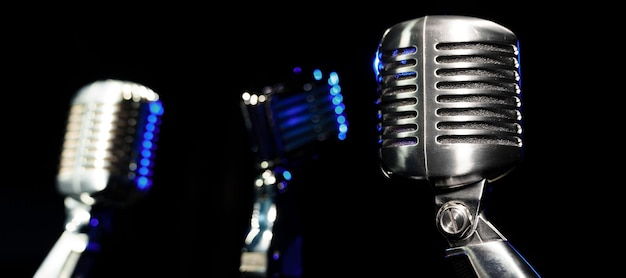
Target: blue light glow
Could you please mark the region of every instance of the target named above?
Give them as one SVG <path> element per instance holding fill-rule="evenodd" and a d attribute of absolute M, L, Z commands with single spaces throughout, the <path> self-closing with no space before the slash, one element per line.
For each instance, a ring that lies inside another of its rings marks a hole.
<path fill-rule="evenodd" d="M 340 124 L 339 127 L 340 133 L 344 134 L 346 133 L 348 128 L 346 124 Z"/>
<path fill-rule="evenodd" d="M 373 60 L 373 68 L 376 76 L 378 77 L 380 73 L 379 70 L 380 60 L 379 55 L 379 51 L 377 50 L 375 54 L 375 56 Z"/>
<path fill-rule="evenodd" d="M 521 91 L 522 83 L 521 75 L 522 77 L 521 61 L 520 42 L 518 41 L 516 45 L 517 47 L 517 51 L 516 49 L 517 55 L 517 61 L 518 81 L 518 85 L 520 88 Z"/>
<path fill-rule="evenodd" d="M 137 184 L 138 188 L 142 190 L 146 190 L 150 187 L 151 183 L 151 180 L 145 176 L 139 176 L 141 177 L 137 178 Z"/>
<path fill-rule="evenodd" d="M 328 139 L 331 132 L 339 132 L 338 139 L 345 140 L 348 127 L 348 122 L 345 113 L 344 97 L 342 93 L 342 88 L 339 84 L 339 76 L 337 72 L 329 72 L 325 73 L 319 69 L 314 69 L 309 77 L 315 79 L 306 81 L 303 92 L 289 95 L 275 95 L 271 103 L 272 117 L 276 124 L 276 128 L 282 140 L 281 150 L 288 152 L 299 148 L 309 143 Z M 302 72 L 302 68 L 297 67 L 292 70 L 296 73 Z"/>
<path fill-rule="evenodd" d="M 341 93 L 342 89 L 339 83 L 339 76 L 337 72 L 330 72 L 327 82 L 330 87 L 329 92 L 332 98 L 331 100 L 334 106 L 334 111 L 337 116 L 336 119 L 338 126 L 338 131 L 339 133 L 337 137 L 340 140 L 345 140 L 347 136 L 348 124 L 346 118 L 344 114 L 345 110 L 344 99 Z"/>
<path fill-rule="evenodd" d="M 145 167 L 147 167 L 151 165 L 151 160 L 148 158 L 143 158 L 140 160 L 140 164 Z"/>
<path fill-rule="evenodd" d="M 292 178 L 292 176 L 291 172 L 286 170 L 286 172 L 285 170 L 282 174 L 286 181 L 287 180 L 291 180 Z"/>
<path fill-rule="evenodd" d="M 333 97 L 332 102 L 335 105 L 341 105 L 343 102 L 343 96 L 340 94 L 338 94 Z"/>
<path fill-rule="evenodd" d="M 148 121 L 148 122 L 152 123 L 156 123 L 158 119 L 158 117 L 156 115 L 152 114 L 150 115 L 149 115 L 147 119 Z"/>
<path fill-rule="evenodd" d="M 163 114 L 163 107 L 161 102 L 159 101 L 154 102 L 150 103 L 150 109 L 151 115 L 147 118 L 151 119 L 150 118 L 154 119 L 150 122 L 156 122 L 157 118 L 156 116 L 159 116 Z"/>
<path fill-rule="evenodd" d="M 295 116 L 295 115 L 289 118 L 281 124 L 280 123 L 280 128 L 283 129 L 288 129 L 292 127 L 304 126 L 306 129 L 306 125 L 302 125 L 310 120 L 310 115 L 305 115 Z"/>
<path fill-rule="evenodd" d="M 150 172 L 148 168 L 144 167 L 140 167 L 138 172 L 142 175 L 144 175 L 144 176 L 148 174 L 150 173 L 148 172 Z"/>
<path fill-rule="evenodd" d="M 330 90 L 330 94 L 333 95 L 339 94 L 341 91 L 341 87 L 337 84 L 334 85 L 333 84 Z"/>
<path fill-rule="evenodd" d="M 154 136 L 153 132 L 149 131 L 147 131 L 148 132 L 145 132 L 143 137 L 145 137 L 143 138 L 147 140 L 151 140 L 155 137 Z"/>
<path fill-rule="evenodd" d="M 93 241 L 89 241 L 86 247 L 86 250 L 94 251 L 99 252 L 101 248 L 101 244 L 98 243 Z"/>
<path fill-rule="evenodd" d="M 151 177 L 152 175 L 151 167 L 153 167 L 154 152 L 153 152 L 156 146 L 155 143 L 159 130 L 158 126 L 160 125 L 160 118 L 164 110 L 161 102 L 157 100 L 149 103 L 147 111 L 149 113 L 143 126 L 143 133 L 140 138 L 142 138 L 140 145 L 141 148 L 138 152 L 139 157 L 137 158 L 137 162 L 140 167 L 136 170 L 136 180 L 135 178 L 136 186 L 141 190 L 148 190 L 152 183 Z"/>
<path fill-rule="evenodd" d="M 305 104 L 295 105 L 287 109 L 279 112 L 274 115 L 278 118 L 288 118 L 293 116 L 294 115 L 300 114 L 307 111 L 309 106 L 308 107 L 308 103 L 303 103 Z"/>
<path fill-rule="evenodd" d="M 328 84 L 332 86 L 340 84 L 339 83 L 339 77 L 337 73 L 335 72 L 331 72 L 328 80 Z"/>
<path fill-rule="evenodd" d="M 337 136 L 338 139 L 341 140 L 345 140 L 347 136 L 346 133 L 339 133 Z"/>
<path fill-rule="evenodd" d="M 398 73 L 394 76 L 396 76 L 396 79 L 401 79 L 403 77 L 416 77 L 416 73 L 414 72 L 406 72 L 402 73 Z"/>
<path fill-rule="evenodd" d="M 340 115 L 337 117 L 337 121 L 338 123 L 343 125 L 344 123 L 345 125 L 346 119 L 344 115 Z"/>
<path fill-rule="evenodd" d="M 313 76 L 315 80 L 321 80 L 323 76 L 323 74 L 321 70 L 317 69 L 316 68 L 313 72 Z"/>
<path fill-rule="evenodd" d="M 335 114 L 341 115 L 344 111 L 345 110 L 345 106 L 342 104 L 335 106 Z"/>

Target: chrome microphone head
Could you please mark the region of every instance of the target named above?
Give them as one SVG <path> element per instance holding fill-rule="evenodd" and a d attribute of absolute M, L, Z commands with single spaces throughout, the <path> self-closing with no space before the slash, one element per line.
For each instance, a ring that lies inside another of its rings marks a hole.
<path fill-rule="evenodd" d="M 82 277 L 91 271 L 91 266 L 100 248 L 100 239 L 110 232 L 109 221 L 113 208 L 119 208 L 129 204 L 146 193 L 152 184 L 155 151 L 163 112 L 163 107 L 157 93 L 142 85 L 131 82 L 116 80 L 104 80 L 91 83 L 81 88 L 72 99 L 57 177 L 57 191 L 64 195 L 67 214 L 64 230 L 34 275 L 34 277 Z"/>
<path fill-rule="evenodd" d="M 398 175 L 412 179 L 428 180 L 438 188 L 454 187 L 485 179 L 494 180 L 508 173 L 520 160 L 522 153 L 522 129 L 520 77 L 518 42 L 516 35 L 508 29 L 491 21 L 471 17 L 446 15 L 442 16 L 427 16 L 398 23 L 385 31 L 377 49 L 374 65 L 378 84 L 379 130 L 379 155 L 383 172 L 388 176 Z"/>
<path fill-rule="evenodd" d="M 510 30 L 491 21 L 473 17 L 445 15 L 441 16 L 426 16 L 394 25 L 385 31 L 377 49 L 374 65 L 378 85 L 379 129 L 379 156 L 381 169 L 386 176 L 391 177 L 395 175 L 411 179 L 425 180 L 434 185 L 436 211 L 435 224 L 450 245 L 445 254 L 460 276 L 485 277 L 540 277 L 534 269 L 484 215 L 484 196 L 489 182 L 504 176 L 518 164 L 522 155 L 522 126 L 519 52 L 519 40 Z"/>
<path fill-rule="evenodd" d="M 60 193 L 76 199 L 90 205 L 97 203 L 119 205 L 124 205 L 146 192 L 152 184 L 155 153 L 163 110 L 159 95 L 149 88 L 139 84 L 120 80 L 105 80 L 94 82 L 83 87 L 77 92 L 71 104 L 57 178 L 57 188 Z"/>

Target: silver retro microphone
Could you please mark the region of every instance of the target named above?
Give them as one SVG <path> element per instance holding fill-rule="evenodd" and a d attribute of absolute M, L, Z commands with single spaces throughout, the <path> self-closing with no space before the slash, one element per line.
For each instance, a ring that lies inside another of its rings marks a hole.
<path fill-rule="evenodd" d="M 57 178 L 57 191 L 65 197 L 66 219 L 64 230 L 34 275 L 34 277 L 88 277 L 89 268 L 100 248 L 100 241 L 110 230 L 109 224 L 112 208 L 123 208 L 147 193 L 152 184 L 153 171 L 156 147 L 163 111 L 163 107 L 158 94 L 143 85 L 130 82 L 110 79 L 91 83 L 81 88 L 73 98 L 67 122 Z"/>
<path fill-rule="evenodd" d="M 240 102 L 252 150 L 255 155 L 255 165 L 258 175 L 254 182 L 254 196 L 253 209 L 241 252 L 239 269 L 242 277 L 278 277 L 291 278 L 302 277 L 303 272 L 301 227 L 297 215 L 296 197 L 292 192 L 293 183 L 297 181 L 298 172 L 307 162 L 316 158 L 329 142 L 346 140 L 348 128 L 342 92 L 338 72 L 326 72 L 319 69 L 305 70 L 297 66 L 286 79 L 278 83 L 262 87 L 259 91 L 249 90 L 242 93 Z"/>
<path fill-rule="evenodd" d="M 506 28 L 488 20 L 463 16 L 442 15 L 423 17 L 398 23 L 385 31 L 376 52 L 374 65 L 377 83 L 379 122 L 379 155 L 382 172 L 389 178 L 397 177 L 428 181 L 434 188 L 437 212 L 435 219 L 437 227 L 449 244 L 445 259 L 451 262 L 459 276 L 482 277 L 539 277 L 538 273 L 491 223 L 485 218 L 483 197 L 490 183 L 512 171 L 520 161 L 522 154 L 522 130 L 519 45 L 516 35 Z"/>

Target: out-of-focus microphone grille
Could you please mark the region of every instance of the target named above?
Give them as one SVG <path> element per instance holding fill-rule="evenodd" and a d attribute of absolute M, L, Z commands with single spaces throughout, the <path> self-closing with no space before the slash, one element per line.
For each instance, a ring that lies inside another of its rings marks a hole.
<path fill-rule="evenodd" d="M 519 55 L 517 37 L 507 29 L 487 20 L 460 16 L 428 16 L 399 23 L 386 30 L 377 50 L 374 65 L 378 86 L 378 122 L 380 153 L 383 164 L 390 172 L 415 178 L 444 178 L 472 175 L 482 176 L 492 172 L 501 172 L 500 168 L 507 168 L 517 160 L 522 147 L 521 100 Z M 500 155 L 504 160 L 496 161 Z"/>
<path fill-rule="evenodd" d="M 283 82 L 263 87 L 260 92 L 247 91 L 242 94 L 242 101 L 243 113 L 250 136 L 253 149 L 257 154 L 259 160 L 272 163 L 283 163 L 287 161 L 297 163 L 308 160 L 317 153 L 319 145 L 323 142 L 337 140 L 345 140 L 348 130 L 348 123 L 338 74 L 334 72 L 324 72 L 319 69 L 314 69 L 310 72 L 306 72 L 297 66 L 292 75 Z"/>
<path fill-rule="evenodd" d="M 133 83 L 113 80 L 95 82 L 82 88 L 73 100 L 69 113 L 57 180 L 59 191 L 69 195 L 79 195 L 83 193 L 104 194 L 108 192 L 122 196 L 128 194 L 128 191 L 147 191 L 152 183 L 152 179 L 156 147 L 163 109 L 159 96 L 149 88 Z"/>

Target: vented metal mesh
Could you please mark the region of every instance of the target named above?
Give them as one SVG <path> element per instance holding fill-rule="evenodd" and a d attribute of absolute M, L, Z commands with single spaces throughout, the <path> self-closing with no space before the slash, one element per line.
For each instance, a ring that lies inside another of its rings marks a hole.
<path fill-rule="evenodd" d="M 417 47 L 398 48 L 380 53 L 379 100 L 381 147 L 393 147 L 416 144 L 420 141 L 410 131 L 416 131 L 423 127 L 419 126 L 426 114 L 431 113 L 442 120 L 434 124 L 438 131 L 436 141 L 443 144 L 473 143 L 521 146 L 521 108 L 519 80 L 519 65 L 516 45 L 476 42 L 464 43 L 439 43 L 434 47 L 442 53 L 434 58 L 436 68 L 423 68 L 424 62 L 420 60 Z M 420 88 L 418 84 L 423 74 L 433 74 L 442 79 L 434 87 Z M 427 107 L 419 97 L 425 94 L 436 99 L 439 105 Z M 447 130 L 465 130 L 470 132 L 455 134 L 443 134 Z M 405 123 L 406 119 L 416 119 L 410 124 Z"/>

